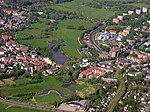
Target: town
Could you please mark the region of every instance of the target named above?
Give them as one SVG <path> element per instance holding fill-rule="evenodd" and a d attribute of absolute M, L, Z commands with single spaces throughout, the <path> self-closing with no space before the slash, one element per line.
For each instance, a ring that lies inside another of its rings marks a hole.
<path fill-rule="evenodd" d="M 33 24 L 30 13 L 27 9 L 23 8 L 9 7 L 5 6 L 5 1 L 0 0 L 1 7 L 0 24 L 0 28 L 2 32 L 0 35 L 0 102 L 15 106 L 17 107 L 33 109 L 49 111 L 68 112 L 121 112 L 131 112 L 129 111 L 138 112 L 150 112 L 150 106 L 150 62 L 150 7 L 137 8 L 120 13 L 120 14 L 105 21 L 98 22 L 96 26 L 84 32 L 82 36 L 77 40 L 81 46 L 77 51 L 82 55 L 81 58 L 73 60 L 61 50 L 64 45 L 64 40 L 58 39 L 58 38 L 48 42 L 47 48 L 43 49 L 39 47 L 35 48 L 29 46 L 21 43 L 17 40 L 30 40 L 34 38 L 33 34 L 29 36 L 23 35 L 25 39 L 20 39 L 16 37 L 17 33 L 24 30 Z M 63 60 L 60 61 L 56 61 L 55 52 L 61 53 L 56 57 Z M 50 20 L 52 25 L 58 25 L 57 21 Z M 79 26 L 77 30 L 85 29 L 84 26 Z M 53 26 L 53 31 L 57 30 L 56 26 Z M 69 25 L 69 30 L 76 29 L 70 26 Z M 39 16 L 43 14 L 43 12 L 38 12 Z M 52 100 L 46 104 L 46 100 Z M 65 61 L 64 57 L 67 58 Z"/>

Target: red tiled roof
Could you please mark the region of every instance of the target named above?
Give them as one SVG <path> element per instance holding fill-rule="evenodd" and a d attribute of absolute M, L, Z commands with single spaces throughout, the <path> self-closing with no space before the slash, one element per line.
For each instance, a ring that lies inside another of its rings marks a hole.
<path fill-rule="evenodd" d="M 2 35 L 2 39 L 12 39 L 12 36 Z"/>
<path fill-rule="evenodd" d="M 95 74 L 99 74 L 99 76 L 104 74 L 105 70 L 104 70 L 100 68 L 90 68 L 86 70 L 85 70 L 79 74 L 81 75 L 79 76 L 83 76 L 89 74 L 87 75 Z"/>
<path fill-rule="evenodd" d="M 115 30 L 110 30 L 108 31 L 112 34 L 116 34 L 118 32 Z"/>

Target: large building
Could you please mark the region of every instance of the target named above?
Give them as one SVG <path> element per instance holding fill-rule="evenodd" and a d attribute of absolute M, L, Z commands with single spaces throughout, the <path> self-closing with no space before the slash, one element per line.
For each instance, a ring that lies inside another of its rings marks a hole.
<path fill-rule="evenodd" d="M 58 108 L 58 112 L 85 112 L 86 106 L 91 102 L 88 100 L 75 100 L 77 101 L 72 101 L 64 103 L 61 104 Z"/>
<path fill-rule="evenodd" d="M 145 53 L 137 50 L 135 49 L 134 49 L 130 51 L 130 55 L 126 58 L 133 61 L 134 61 L 138 63 L 142 63 L 141 62 L 150 60 L 150 54 L 149 53 Z"/>
<path fill-rule="evenodd" d="M 112 48 L 109 53 L 110 53 L 110 56 L 113 57 L 118 57 L 120 52 L 120 48 Z"/>
<path fill-rule="evenodd" d="M 79 75 L 80 78 L 88 77 L 90 79 L 95 78 L 93 77 L 97 78 L 105 74 L 105 70 L 104 70 L 100 68 L 89 68 L 89 69 L 82 71 Z"/>

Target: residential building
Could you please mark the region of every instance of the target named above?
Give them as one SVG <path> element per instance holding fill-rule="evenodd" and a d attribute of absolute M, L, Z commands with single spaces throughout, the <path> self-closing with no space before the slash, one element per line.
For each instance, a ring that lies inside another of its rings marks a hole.
<path fill-rule="evenodd" d="M 143 13 L 147 13 L 148 12 L 148 8 L 144 7 L 143 6 L 142 11 Z"/>
<path fill-rule="evenodd" d="M 97 78 L 105 74 L 105 70 L 104 70 L 100 68 L 89 68 L 86 70 L 82 71 L 79 75 L 80 79 L 81 78 L 87 77 L 91 79 L 91 78 L 96 77 Z"/>
<path fill-rule="evenodd" d="M 130 11 L 129 9 L 128 14 L 128 15 L 132 15 L 134 12 L 135 11 Z"/>
<path fill-rule="evenodd" d="M 117 18 L 122 21 L 123 20 L 123 16 L 118 16 Z"/>
<path fill-rule="evenodd" d="M 117 18 L 113 18 L 113 22 L 117 24 L 120 24 L 121 21 Z"/>
<path fill-rule="evenodd" d="M 140 15 L 141 13 L 141 9 L 136 9 L 135 12 L 136 14 Z"/>
<path fill-rule="evenodd" d="M 109 53 L 111 57 L 118 57 L 121 49 L 119 48 L 112 48 Z"/>

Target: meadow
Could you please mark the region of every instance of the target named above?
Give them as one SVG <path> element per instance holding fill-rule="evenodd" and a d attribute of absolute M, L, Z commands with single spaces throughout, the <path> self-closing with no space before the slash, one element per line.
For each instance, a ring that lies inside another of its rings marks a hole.
<path fill-rule="evenodd" d="M 93 8 L 83 5 L 83 3 L 89 2 L 93 2 L 95 1 L 87 0 L 75 0 L 75 1 L 63 3 L 64 4 L 60 4 L 49 6 L 49 7 L 56 10 L 61 10 L 69 12 L 75 12 L 79 14 L 83 15 L 84 18 L 90 19 L 105 20 L 109 18 L 115 14 L 115 11 L 113 11 L 106 9 L 102 8 L 102 9 Z"/>
<path fill-rule="evenodd" d="M 30 79 L 21 79 L 16 80 L 15 83 L 16 81 L 16 85 L 14 86 L 9 86 L 1 88 L 0 89 L 0 96 L 6 97 L 10 97 L 16 95 L 22 95 L 32 93 L 40 93 L 44 90 L 49 89 L 55 89 L 63 91 L 66 95 L 69 94 L 70 94 L 70 92 L 62 87 L 63 83 L 64 84 L 62 81 L 61 82 L 57 76 L 47 76 L 49 77 L 44 77 L 43 82 L 36 83 L 32 83 Z M 22 81 L 23 82 L 25 82 L 23 83 L 20 82 Z M 23 81 L 21 80 L 24 80 L 26 81 Z M 17 81 L 20 80 L 20 81 Z"/>
<path fill-rule="evenodd" d="M 105 20 L 109 18 L 115 14 L 115 13 L 116 12 L 105 9 L 104 8 L 100 9 L 93 8 L 86 6 L 83 5 L 84 2 L 91 2 L 91 0 L 75 0 L 75 1 L 63 3 L 61 4 L 47 6 L 47 8 L 49 8 L 54 9 L 58 11 L 75 12 L 78 14 L 80 14 L 86 19 L 78 19 L 80 20 L 75 19 L 69 20 L 71 19 L 63 20 L 59 20 L 58 23 L 58 29 L 49 33 L 48 38 L 45 38 L 46 29 L 50 26 L 45 23 L 51 20 L 49 19 L 41 19 L 40 17 L 40 21 L 38 23 L 34 23 L 28 28 L 22 31 L 19 31 L 16 36 L 17 42 L 27 45 L 33 48 L 41 47 L 44 48 L 48 46 L 48 42 L 55 40 L 58 38 L 63 39 L 64 41 L 65 46 L 62 46 L 61 48 L 63 53 L 70 57 L 74 59 L 77 59 L 82 57 L 78 51 L 80 47 L 78 40 L 78 36 L 79 38 L 85 31 L 90 29 L 100 22 L 101 20 Z M 79 25 L 80 26 L 84 26 L 85 30 L 78 30 Z M 94 22 L 88 21 L 86 20 L 92 20 L 97 18 L 98 22 Z M 72 26 L 75 28 L 73 29 L 68 29 L 67 26 Z M 30 38 L 28 37 L 32 37 L 31 39 L 27 39 L 25 38 Z"/>
<path fill-rule="evenodd" d="M 26 109 L 27 108 L 14 107 L 15 106 L 5 104 L 0 102 L 0 108 L 1 112 L 48 112 L 46 111 L 40 110 Z"/>
<path fill-rule="evenodd" d="M 70 57 L 77 58 L 81 58 L 81 56 L 78 52 L 77 49 L 81 48 L 80 47 L 78 40 L 78 37 L 80 37 L 84 31 L 93 27 L 97 23 L 94 23 L 82 20 L 63 20 L 61 21 L 57 21 L 59 22 L 58 27 L 58 29 L 52 32 L 53 37 L 45 38 L 41 38 L 45 36 L 44 35 L 45 29 L 49 26 L 42 23 L 37 24 L 39 23 L 32 24 L 30 29 L 26 29 L 22 31 L 19 32 L 16 37 L 18 39 L 17 41 L 22 44 L 24 44 L 33 48 L 41 47 L 42 48 L 48 47 L 48 42 L 52 41 L 53 40 L 57 40 L 57 38 L 64 40 L 64 44 L 66 45 L 61 47 L 63 53 L 69 56 Z M 84 26 L 85 30 L 78 30 L 79 25 L 80 26 Z M 24 41 L 24 38 L 31 36 L 29 35 L 33 35 L 33 39 L 25 39 Z M 69 26 L 73 26 L 74 28 L 75 29 L 70 29 L 66 28 Z M 75 53 L 72 53 L 73 52 Z"/>
<path fill-rule="evenodd" d="M 39 103 L 41 105 L 52 105 L 56 103 L 56 102 L 60 102 L 63 101 L 63 97 L 62 99 L 59 94 L 54 91 L 52 91 L 47 95 L 35 97 L 35 101 Z"/>

